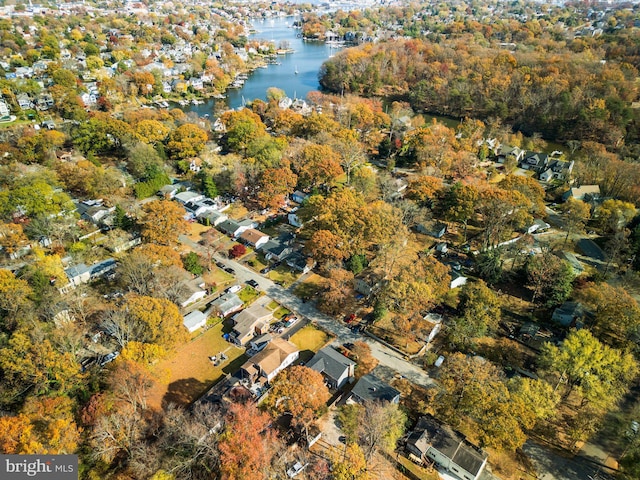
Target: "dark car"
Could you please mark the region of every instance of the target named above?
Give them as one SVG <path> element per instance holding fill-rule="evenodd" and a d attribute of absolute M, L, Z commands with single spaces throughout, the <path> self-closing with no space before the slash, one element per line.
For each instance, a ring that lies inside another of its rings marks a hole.
<path fill-rule="evenodd" d="M 270 266 L 268 266 L 264 268 L 260 271 L 261 274 L 265 274 L 269 272 L 269 270 L 270 272 L 272 267 Z"/>
<path fill-rule="evenodd" d="M 252 279 L 246 281 L 247 284 L 254 288 L 258 288 L 259 286 L 258 282 Z"/>
<path fill-rule="evenodd" d="M 220 262 L 216 262 L 216 266 L 219 268 L 224 270 L 225 269 L 225 265 Z"/>
<path fill-rule="evenodd" d="M 224 270 L 226 272 L 233 275 L 234 273 L 235 275 L 235 270 L 233 268 L 229 267 L 225 267 Z"/>

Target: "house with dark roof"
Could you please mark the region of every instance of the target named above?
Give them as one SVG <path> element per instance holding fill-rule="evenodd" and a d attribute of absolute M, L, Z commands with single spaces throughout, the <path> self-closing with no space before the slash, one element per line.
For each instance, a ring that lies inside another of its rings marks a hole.
<path fill-rule="evenodd" d="M 352 390 L 351 395 L 346 403 L 353 403 L 364 404 L 368 402 L 382 402 L 399 403 L 400 396 L 400 392 L 371 373 L 362 377 L 355 385 Z"/>
<path fill-rule="evenodd" d="M 278 239 L 272 239 L 266 242 L 262 248 L 263 253 L 265 254 L 265 258 L 270 261 L 281 261 L 285 259 L 288 255 L 292 253 L 292 249 L 290 245 L 285 243 L 280 242 Z"/>
<path fill-rule="evenodd" d="M 582 328 L 584 325 L 584 321 L 587 314 L 585 307 L 580 302 L 570 301 L 566 301 L 554 310 L 551 319 L 556 323 L 566 327 L 571 327 Z"/>
<path fill-rule="evenodd" d="M 407 451 L 422 461 L 433 462 L 445 470 L 451 475 L 462 480 L 478 480 L 487 464 L 488 454 L 478 447 L 467 441 L 465 437 L 448 426 L 441 423 L 428 415 L 420 418 L 416 427 L 407 439 L 406 446 Z"/>
<path fill-rule="evenodd" d="M 294 252 L 286 258 L 287 265 L 295 270 L 302 272 L 303 274 L 308 273 L 311 269 L 315 267 L 316 263 L 312 258 L 306 256 L 299 252 Z"/>
<path fill-rule="evenodd" d="M 354 370 L 356 363 L 343 355 L 331 347 L 325 347 L 317 352 L 312 359 L 308 362 L 307 367 L 317 371 L 322 374 L 326 381 L 332 389 L 340 389 L 348 380 L 354 376 Z"/>
<path fill-rule="evenodd" d="M 549 160 L 549 156 L 544 153 L 531 152 L 527 152 L 518 166 L 523 169 L 527 170 L 531 170 L 538 174 L 542 173 L 547 167 Z"/>

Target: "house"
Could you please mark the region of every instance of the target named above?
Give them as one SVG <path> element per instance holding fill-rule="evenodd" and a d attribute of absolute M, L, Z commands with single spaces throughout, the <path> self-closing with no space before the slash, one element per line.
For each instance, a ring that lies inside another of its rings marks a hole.
<path fill-rule="evenodd" d="M 248 229 L 257 227 L 257 223 L 250 220 L 245 220 L 239 222 L 231 219 L 227 219 L 219 224 L 217 227 L 220 230 L 224 233 L 234 238 L 236 238 Z"/>
<path fill-rule="evenodd" d="M 251 246 L 255 248 L 256 250 L 260 248 L 268 242 L 270 238 L 269 236 L 253 228 L 249 228 L 242 233 L 239 238 L 242 242 Z"/>
<path fill-rule="evenodd" d="M 297 346 L 292 343 L 281 338 L 274 338 L 264 349 L 246 362 L 241 368 L 241 372 L 244 378 L 249 379 L 252 383 L 256 383 L 262 379 L 266 382 L 270 382 L 279 373 L 298 359 L 299 353 Z"/>
<path fill-rule="evenodd" d="M 366 273 L 362 273 L 354 278 L 354 290 L 358 293 L 367 297 L 368 297 L 380 289 L 381 283 L 380 276 L 374 273 L 370 270 L 365 270 Z"/>
<path fill-rule="evenodd" d="M 542 232 L 540 231 L 546 230 L 550 228 L 549 224 L 540 219 L 534 219 L 534 220 L 531 225 L 527 228 L 527 232 L 528 234 L 532 234 L 535 232 Z"/>
<path fill-rule="evenodd" d="M 270 261 L 283 261 L 288 255 L 292 253 L 292 249 L 290 245 L 283 243 L 276 239 L 272 239 L 266 242 L 262 248 L 263 253 L 265 254 L 265 258 Z"/>
<path fill-rule="evenodd" d="M 252 306 L 233 316 L 233 338 L 235 343 L 241 346 L 246 345 L 256 334 L 260 335 L 267 332 L 269 327 L 269 323 L 273 318 L 272 312 L 259 305 L 252 305 Z"/>
<path fill-rule="evenodd" d="M 580 238 L 577 243 L 576 246 L 579 251 L 586 256 L 600 261 L 605 261 L 606 259 L 605 254 L 598 244 L 597 245 L 594 241 L 587 238 Z"/>
<path fill-rule="evenodd" d="M 103 224 L 107 217 L 115 211 L 115 207 L 107 207 L 103 205 L 103 201 L 99 198 L 94 200 L 87 200 L 80 202 L 75 202 L 76 209 L 81 218 L 96 225 Z"/>
<path fill-rule="evenodd" d="M 552 180 L 558 180 L 563 181 L 568 180 L 571 173 L 574 165 L 574 161 L 567 161 L 556 159 L 549 161 L 546 169 L 541 173 L 539 177 L 541 181 L 548 182 Z"/>
<path fill-rule="evenodd" d="M 522 149 L 518 147 L 512 147 L 505 145 L 501 145 L 498 150 L 498 154 L 496 159 L 498 163 L 503 164 L 509 158 L 513 158 L 517 163 L 521 162 L 526 152 Z"/>
<path fill-rule="evenodd" d="M 419 233 L 431 236 L 437 238 L 442 238 L 446 233 L 447 229 L 447 225 L 441 222 L 425 222 L 417 225 L 416 229 Z"/>
<path fill-rule="evenodd" d="M 567 301 L 555 309 L 551 317 L 552 321 L 563 326 L 581 328 L 584 326 L 584 321 L 586 314 L 586 309 L 581 303 L 573 301 Z"/>
<path fill-rule="evenodd" d="M 217 203 L 213 200 L 206 197 L 202 199 L 194 202 L 188 202 L 183 205 L 185 209 L 193 218 L 200 217 L 206 213 L 215 211 L 218 207 Z"/>
<path fill-rule="evenodd" d="M 372 374 L 368 374 L 360 378 L 351 391 L 351 395 L 346 403 L 355 403 L 364 404 L 368 402 L 382 402 L 399 403 L 400 396 L 400 392 Z"/>
<path fill-rule="evenodd" d="M 157 195 L 163 198 L 170 199 L 174 199 L 176 194 L 179 192 L 179 186 L 174 184 L 175 185 L 166 185 L 161 188 L 160 189 L 157 193 Z"/>
<path fill-rule="evenodd" d="M 449 273 L 451 278 L 450 284 L 450 288 L 452 289 L 460 287 L 466 284 L 467 282 L 467 277 L 466 277 L 460 272 L 454 269 L 451 269 Z"/>
<path fill-rule="evenodd" d="M 183 205 L 190 203 L 197 202 L 204 199 L 205 196 L 196 192 L 190 191 L 185 191 L 175 194 L 173 198 Z"/>
<path fill-rule="evenodd" d="M 600 198 L 601 194 L 599 185 L 584 185 L 572 188 L 567 192 L 563 195 L 563 200 L 568 200 L 568 198 L 575 198 L 573 199 L 589 202 L 596 200 Z"/>
<path fill-rule="evenodd" d="M 114 253 L 120 253 L 128 250 L 140 244 L 141 244 L 141 238 L 138 236 L 132 236 L 128 234 L 124 234 L 115 238 L 110 238 L 110 240 L 106 246 L 107 249 Z"/>
<path fill-rule="evenodd" d="M 16 99 L 20 108 L 23 110 L 28 110 L 34 107 L 33 106 L 31 99 L 26 93 L 23 93 L 16 96 Z"/>
<path fill-rule="evenodd" d="M 198 277 L 192 279 L 188 279 L 181 282 L 181 283 L 185 288 L 184 294 L 180 296 L 179 302 L 181 307 L 185 307 L 200 300 L 205 297 L 206 297 L 207 293 L 205 289 L 205 283 L 202 277 L 198 276 Z"/>
<path fill-rule="evenodd" d="M 273 337 L 269 333 L 265 333 L 255 337 L 249 342 L 250 348 L 253 352 L 260 352 L 272 341 Z"/>
<path fill-rule="evenodd" d="M 69 284 L 63 287 L 63 293 L 80 285 L 96 279 L 114 270 L 117 265 L 116 260 L 112 259 L 108 259 L 89 266 L 82 263 L 65 269 L 65 273 L 69 281 Z"/>
<path fill-rule="evenodd" d="M 461 434 L 446 425 L 442 424 L 430 416 L 423 416 L 407 439 L 406 446 L 407 451 L 423 462 L 434 462 L 453 476 L 462 480 L 478 480 L 487 464 L 488 454 L 478 447 L 473 445 Z"/>
<path fill-rule="evenodd" d="M 297 208 L 291 211 L 291 212 L 287 214 L 287 219 L 289 224 L 295 227 L 300 228 L 303 226 L 303 222 L 300 219 L 295 212 L 297 211 Z"/>
<path fill-rule="evenodd" d="M 10 115 L 10 110 L 8 106 L 5 102 L 4 100 L 0 100 L 0 118 L 5 117 L 9 117 Z"/>
<path fill-rule="evenodd" d="M 194 311 L 185 316 L 184 315 L 183 323 L 187 330 L 191 333 L 205 326 L 208 316 L 198 310 L 194 310 Z"/>
<path fill-rule="evenodd" d="M 302 203 L 309 197 L 309 194 L 307 194 L 298 190 L 297 190 L 291 194 L 291 199 L 293 202 L 301 204 Z"/>
<path fill-rule="evenodd" d="M 521 168 L 527 170 L 531 170 L 538 174 L 542 173 L 547 167 L 549 160 L 549 155 L 542 153 L 528 152 L 523 157 L 522 161 L 517 165 Z"/>
<path fill-rule="evenodd" d="M 305 256 L 299 252 L 294 252 L 286 258 L 287 265 L 294 269 L 303 273 L 304 274 L 308 273 L 311 269 L 315 267 L 316 261 L 310 258 Z"/>
<path fill-rule="evenodd" d="M 210 225 L 216 227 L 229 218 L 222 213 L 218 211 L 208 211 L 198 216 L 198 217 L 202 223 Z"/>
<path fill-rule="evenodd" d="M 449 251 L 448 246 L 446 242 L 439 242 L 435 247 L 436 252 L 440 253 L 441 254 L 445 254 Z"/>
<path fill-rule="evenodd" d="M 354 370 L 356 363 L 338 352 L 332 347 L 328 346 L 318 351 L 306 366 L 322 374 L 330 388 L 335 389 L 341 388 L 349 379 L 354 377 Z"/>
<path fill-rule="evenodd" d="M 223 295 L 211 303 L 212 308 L 219 316 L 224 318 L 233 313 L 243 308 L 244 303 L 236 294 L 232 293 L 228 293 Z"/>
<path fill-rule="evenodd" d="M 55 104 L 53 97 L 48 93 L 44 93 L 39 95 L 36 101 L 36 108 L 39 110 L 44 111 L 48 110 L 54 106 Z"/>

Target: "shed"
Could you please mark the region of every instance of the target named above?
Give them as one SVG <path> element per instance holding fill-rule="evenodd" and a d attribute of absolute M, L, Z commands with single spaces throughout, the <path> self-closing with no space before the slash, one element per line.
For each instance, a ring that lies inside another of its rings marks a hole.
<path fill-rule="evenodd" d="M 198 310 L 194 310 L 194 311 L 185 316 L 184 317 L 183 323 L 187 330 L 191 333 L 206 325 L 207 317 L 206 315 Z"/>

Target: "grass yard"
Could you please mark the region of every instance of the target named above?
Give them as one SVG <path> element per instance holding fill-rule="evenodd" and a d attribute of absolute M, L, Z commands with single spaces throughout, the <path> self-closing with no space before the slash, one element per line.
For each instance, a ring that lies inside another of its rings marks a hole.
<path fill-rule="evenodd" d="M 266 267 L 268 263 L 264 257 L 264 256 L 256 252 L 255 255 L 247 260 L 247 265 L 257 272 L 259 272 Z"/>
<path fill-rule="evenodd" d="M 241 290 L 237 293 L 238 297 L 243 301 L 245 305 L 249 305 L 262 294 L 252 287 L 248 285 Z"/>
<path fill-rule="evenodd" d="M 189 224 L 188 236 L 192 241 L 196 242 L 200 241 L 202 234 L 207 231 L 214 227 L 206 226 L 198 222 L 193 222 Z"/>
<path fill-rule="evenodd" d="M 234 276 L 215 266 L 212 266 L 212 270 L 210 272 L 206 272 L 202 275 L 204 280 L 207 285 L 215 285 L 217 291 L 221 290 L 227 285 L 233 282 L 235 278 Z"/>
<path fill-rule="evenodd" d="M 219 323 L 183 346 L 170 357 L 152 367 L 152 371 L 159 379 L 155 387 L 149 394 L 148 402 L 151 407 L 160 409 L 166 404 L 170 402 L 180 405 L 187 405 L 196 400 L 221 378 L 228 373 L 234 373 L 246 360 L 243 350 L 236 347 L 222 338 L 223 323 Z M 228 360 L 216 367 L 210 361 L 208 357 L 222 352 L 227 355 Z"/>
<path fill-rule="evenodd" d="M 269 272 L 268 276 L 271 280 L 285 288 L 289 287 L 293 282 L 295 282 L 299 275 L 298 272 L 293 272 L 289 266 L 283 264 L 277 267 L 276 269 Z"/>
<path fill-rule="evenodd" d="M 239 202 L 235 202 L 230 206 L 231 207 L 224 212 L 230 218 L 236 220 L 240 220 L 246 216 L 248 212 L 247 208 Z"/>
<path fill-rule="evenodd" d="M 286 314 L 292 313 L 288 309 L 282 306 L 277 302 L 274 300 L 269 303 L 266 307 L 268 309 L 272 311 L 273 313 L 274 318 L 278 320 L 282 319 Z"/>
<path fill-rule="evenodd" d="M 402 472 L 408 471 L 415 475 L 418 478 L 425 480 L 439 480 L 440 478 L 439 474 L 433 469 L 428 469 L 414 463 L 403 455 L 397 455 L 396 457 L 398 464 L 398 469 Z"/>
<path fill-rule="evenodd" d="M 295 344 L 300 350 L 300 359 L 305 362 L 312 358 L 314 354 L 329 342 L 332 338 L 327 333 L 319 329 L 313 325 L 309 324 L 294 334 L 289 340 L 291 342 Z"/>

